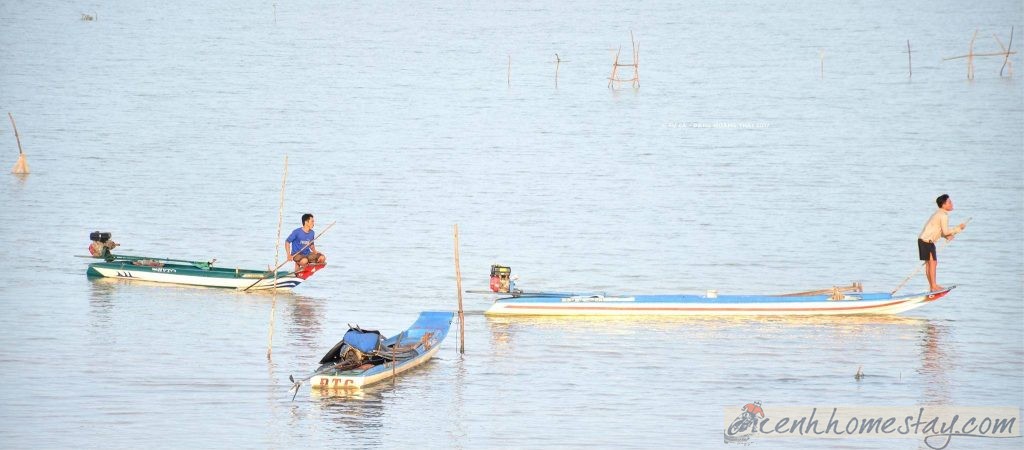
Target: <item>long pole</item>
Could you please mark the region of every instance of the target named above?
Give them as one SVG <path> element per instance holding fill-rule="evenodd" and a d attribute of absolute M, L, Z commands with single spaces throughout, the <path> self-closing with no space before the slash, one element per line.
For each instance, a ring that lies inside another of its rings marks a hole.
<path fill-rule="evenodd" d="M 459 350 L 460 354 L 464 354 L 464 318 L 462 292 L 462 285 L 459 252 L 459 237 L 458 224 L 454 224 L 454 253 L 456 280 L 457 287 L 458 309 L 458 315 L 460 328 L 459 339 Z"/>
<path fill-rule="evenodd" d="M 922 264 L 920 265 L 895 288 L 890 294 L 893 295 L 899 290 L 912 278 L 924 267 L 927 262 L 922 262 Z M 945 248 L 945 246 L 949 244 L 950 240 L 946 240 L 948 241 L 943 242 L 939 249 Z M 973 219 L 970 217 L 963 223 L 967 224 Z"/>
<path fill-rule="evenodd" d="M 912 66 L 911 49 L 910 42 L 908 38 L 907 42 L 908 66 L 909 74 L 909 78 L 912 78 Z"/>
<path fill-rule="evenodd" d="M 287 177 L 288 161 L 288 156 L 285 155 L 284 169 L 281 188 L 279 211 L 279 220 L 277 228 L 277 238 L 275 242 L 275 266 L 279 261 L 279 256 L 281 229 L 283 221 L 283 211 L 285 195 L 285 189 Z M 276 310 L 277 276 L 277 272 L 275 269 L 274 274 L 274 284 L 268 336 L 268 341 L 267 356 L 268 360 L 271 358 Z"/>

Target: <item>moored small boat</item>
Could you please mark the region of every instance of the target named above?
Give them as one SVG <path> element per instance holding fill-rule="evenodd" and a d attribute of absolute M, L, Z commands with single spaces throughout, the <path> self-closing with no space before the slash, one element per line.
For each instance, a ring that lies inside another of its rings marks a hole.
<path fill-rule="evenodd" d="M 490 315 L 597 316 L 647 315 L 670 316 L 689 316 L 830 315 L 898 314 L 930 303 L 948 294 L 955 286 L 939 291 L 896 296 L 889 293 L 845 292 L 839 289 L 824 290 L 819 294 L 809 293 L 778 295 L 719 295 L 712 290 L 705 295 L 609 295 L 601 293 L 522 292 L 506 294 L 510 296 L 497 299 L 484 314 Z"/>
<path fill-rule="evenodd" d="M 296 393 L 303 381 L 309 380 L 314 394 L 324 390 L 362 388 L 391 378 L 427 362 L 439 349 L 447 334 L 454 316 L 453 312 L 428 311 L 420 313 L 419 317 L 407 330 L 386 339 L 377 331 L 351 327 L 344 336 L 320 361 L 320 367 L 310 375 L 298 381 L 292 379 Z"/>
<path fill-rule="evenodd" d="M 219 267 L 214 267 L 212 262 L 193 261 L 111 254 L 102 261 L 90 264 L 86 274 L 91 277 L 105 277 L 207 287 L 244 289 L 249 290 L 264 290 L 276 288 L 280 290 L 289 290 L 300 284 L 326 265 L 320 264 L 306 265 L 296 272 L 286 271 L 277 271 L 276 276 L 272 271 Z"/>

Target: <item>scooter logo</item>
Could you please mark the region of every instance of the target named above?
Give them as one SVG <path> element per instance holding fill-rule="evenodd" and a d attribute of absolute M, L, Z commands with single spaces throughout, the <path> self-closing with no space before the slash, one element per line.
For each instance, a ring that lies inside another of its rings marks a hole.
<path fill-rule="evenodd" d="M 746 404 L 741 408 L 740 413 L 731 423 L 727 428 L 725 432 L 725 436 L 726 440 L 744 439 L 749 438 L 750 435 L 757 432 L 758 423 L 766 417 L 760 401 L 756 401 L 751 403 Z"/>

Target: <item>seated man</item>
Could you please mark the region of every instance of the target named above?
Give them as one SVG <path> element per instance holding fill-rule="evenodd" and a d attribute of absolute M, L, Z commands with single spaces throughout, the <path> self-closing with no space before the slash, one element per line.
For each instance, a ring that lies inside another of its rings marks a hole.
<path fill-rule="evenodd" d="M 315 222 L 314 218 L 312 214 L 307 213 L 302 215 L 302 227 L 295 229 L 286 240 L 285 245 L 286 252 L 289 256 L 296 264 L 296 272 L 308 264 L 323 264 L 327 261 L 325 255 L 316 251 L 314 240 L 316 235 L 313 229 Z"/>

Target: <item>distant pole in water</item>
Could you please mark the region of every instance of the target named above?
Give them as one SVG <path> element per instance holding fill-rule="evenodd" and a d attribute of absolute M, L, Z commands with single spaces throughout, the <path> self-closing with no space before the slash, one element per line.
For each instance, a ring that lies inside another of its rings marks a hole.
<path fill-rule="evenodd" d="M 968 80 L 973 80 L 974 76 L 974 69 L 973 64 L 974 54 L 973 50 L 974 48 L 974 44 L 978 31 L 977 29 L 973 35 L 971 40 L 969 53 L 967 58 L 968 62 L 968 72 L 967 76 Z"/>
<path fill-rule="evenodd" d="M 1013 70 L 1012 61 L 1009 60 L 1010 55 L 1014 53 L 1011 51 L 1013 39 L 1014 31 L 1014 27 L 1011 27 L 1011 32 L 1008 45 L 1004 46 L 999 38 L 994 33 L 993 36 L 997 42 L 1003 50 L 1004 62 L 1000 70 L 1000 77 L 1002 77 L 1005 68 L 1009 65 L 1009 77 L 1013 78 Z"/>
<path fill-rule="evenodd" d="M 508 58 L 507 79 L 507 86 L 509 87 L 511 86 L 510 82 L 511 70 L 511 56 L 509 53 Z"/>
<path fill-rule="evenodd" d="M 559 66 L 561 61 L 559 55 L 555 52 L 556 60 L 555 83 L 555 86 L 557 90 L 558 84 L 558 78 Z"/>
<path fill-rule="evenodd" d="M 824 50 L 823 48 L 819 50 L 820 62 L 820 79 L 822 79 L 823 81 L 824 75 Z"/>
<path fill-rule="evenodd" d="M 281 229 L 283 221 L 283 211 L 285 195 L 285 189 L 287 177 L 288 157 L 286 154 L 285 159 L 281 190 L 279 212 L 279 218 L 277 230 L 277 238 L 275 244 L 275 266 L 278 266 L 280 243 Z M 274 278 L 272 304 L 269 327 L 268 338 L 267 359 L 271 359 L 276 309 L 277 277 L 277 270 L 274 270 L 273 276 Z"/>
<path fill-rule="evenodd" d="M 909 73 L 908 78 L 912 78 L 912 70 L 911 47 L 909 39 L 907 41 L 907 45 L 908 63 L 908 69 Z"/>
<path fill-rule="evenodd" d="M 1001 40 L 997 36 L 993 35 L 997 42 L 1002 48 L 1002 52 L 988 53 L 974 53 L 974 44 L 979 30 L 975 31 L 970 42 L 969 54 L 944 58 L 943 61 L 965 58 L 967 59 L 967 80 L 973 80 L 974 76 L 974 70 L 973 61 L 975 57 L 981 57 L 1000 56 L 1004 57 L 1004 64 L 1000 71 L 1000 76 L 1002 76 L 1004 67 L 1010 66 L 1010 75 L 1012 78 L 1012 61 L 1009 60 L 1010 55 L 1017 54 L 1011 48 L 1014 29 L 1011 27 L 1011 35 L 1010 46 L 1003 47 Z"/>
<path fill-rule="evenodd" d="M 20 141 L 20 136 L 17 130 L 13 115 L 9 112 L 8 114 L 14 130 L 19 151 L 19 156 L 15 165 L 12 170 L 12 173 L 17 174 L 29 174 L 30 172 Z"/>
<path fill-rule="evenodd" d="M 277 4 L 275 2 L 273 5 L 274 21 L 275 26 L 277 23 L 276 12 L 276 8 Z"/>
<path fill-rule="evenodd" d="M 618 87 L 621 82 L 631 82 L 633 89 L 639 89 L 639 45 L 635 42 L 634 33 L 630 31 L 632 50 L 632 63 L 628 64 L 619 63 L 619 57 L 621 53 L 621 45 L 616 51 L 613 63 L 612 71 L 609 80 L 608 87 L 614 89 Z M 619 67 L 633 67 L 633 73 L 632 77 L 628 79 L 619 79 L 617 73 Z"/>
<path fill-rule="evenodd" d="M 459 350 L 460 354 L 464 354 L 464 318 L 462 292 L 462 285 L 459 252 L 459 237 L 458 224 L 454 224 L 453 230 L 454 232 L 454 253 L 456 280 L 457 287 L 458 309 L 458 315 L 460 328 L 459 339 Z"/>

